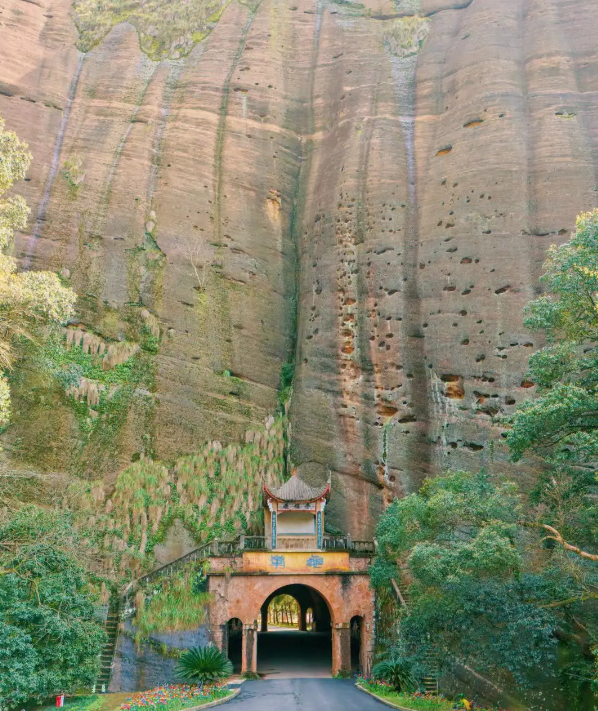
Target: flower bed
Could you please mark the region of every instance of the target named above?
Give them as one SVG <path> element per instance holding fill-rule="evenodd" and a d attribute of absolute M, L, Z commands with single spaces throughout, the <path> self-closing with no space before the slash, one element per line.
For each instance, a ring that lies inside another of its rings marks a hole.
<path fill-rule="evenodd" d="M 492 711 L 473 702 L 455 701 L 450 701 L 441 695 L 433 695 L 420 692 L 410 693 L 402 693 L 395 690 L 389 685 L 383 682 L 360 679 L 359 686 L 376 696 L 402 707 L 416 711 L 452 711 L 455 709 L 471 709 L 471 711 Z M 499 711 L 508 711 L 506 708 Z"/>
<path fill-rule="evenodd" d="M 180 684 L 176 685 L 161 686 L 144 692 L 138 692 L 124 702 L 121 706 L 121 711 L 176 711 L 206 704 L 219 698 L 223 698 L 233 693 L 223 685 L 206 685 L 202 688 L 197 685 Z"/>

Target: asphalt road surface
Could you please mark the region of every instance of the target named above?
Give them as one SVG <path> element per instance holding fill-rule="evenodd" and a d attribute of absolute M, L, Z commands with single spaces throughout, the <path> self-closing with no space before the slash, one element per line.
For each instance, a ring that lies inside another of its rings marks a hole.
<path fill-rule="evenodd" d="M 295 630 L 274 629 L 268 632 L 258 634 L 257 672 L 267 680 L 297 678 L 331 678 L 332 654 L 330 634 L 313 632 L 302 632 Z"/>
<path fill-rule="evenodd" d="M 222 706 L 224 711 L 382 711 L 388 707 L 355 688 L 353 680 L 321 679 L 312 678 L 308 679 L 287 679 L 252 681 L 242 683 L 240 696 Z"/>

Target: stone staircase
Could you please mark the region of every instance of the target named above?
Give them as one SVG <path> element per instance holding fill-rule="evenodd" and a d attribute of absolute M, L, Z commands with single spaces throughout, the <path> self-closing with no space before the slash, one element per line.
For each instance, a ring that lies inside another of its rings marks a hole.
<path fill-rule="evenodd" d="M 93 693 L 106 693 L 109 686 L 115 650 L 118 638 L 121 614 L 121 598 L 113 594 L 110 600 L 105 626 L 107 637 L 100 655 L 100 670 L 93 689 Z"/>
<path fill-rule="evenodd" d="M 422 678 L 422 684 L 426 693 L 434 695 L 437 695 L 439 690 L 438 686 L 439 670 L 439 666 L 437 656 L 433 652 L 429 651 L 425 654 L 424 659 L 426 666 L 430 671 L 428 675 Z"/>
<path fill-rule="evenodd" d="M 438 687 L 438 679 L 440 675 L 438 660 L 436 655 L 429 650 L 424 657 L 425 666 L 430 670 L 429 674 L 421 679 L 424 690 L 427 694 L 437 695 L 439 690 Z M 396 579 L 392 579 L 392 584 L 399 603 L 402 607 L 408 609 L 410 601 L 410 596 L 407 588 L 401 589 L 395 580 Z"/>

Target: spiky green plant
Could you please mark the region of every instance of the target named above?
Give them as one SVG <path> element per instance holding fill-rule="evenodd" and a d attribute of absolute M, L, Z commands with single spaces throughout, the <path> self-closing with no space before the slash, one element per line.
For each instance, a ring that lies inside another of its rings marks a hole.
<path fill-rule="evenodd" d="M 178 663 L 176 671 L 179 678 L 183 681 L 199 684 L 203 688 L 204 683 L 211 683 L 220 681 L 230 676 L 233 671 L 233 665 L 223 652 L 213 645 L 192 648 L 183 653 Z"/>
<path fill-rule="evenodd" d="M 410 668 L 409 664 L 402 658 L 398 656 L 390 656 L 374 666 L 372 672 L 374 679 L 384 681 L 391 685 L 397 690 L 410 692 L 418 690 L 418 683 Z"/>

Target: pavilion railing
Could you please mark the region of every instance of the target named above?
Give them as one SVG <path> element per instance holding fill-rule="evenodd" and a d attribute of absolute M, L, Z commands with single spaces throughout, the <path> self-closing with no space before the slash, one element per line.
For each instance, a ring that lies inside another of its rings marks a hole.
<path fill-rule="evenodd" d="M 352 540 L 350 536 L 334 535 L 327 534 L 323 540 L 323 546 L 324 550 L 348 550 L 352 555 L 359 556 L 370 556 L 376 554 L 376 546 L 374 541 L 356 540 Z"/>
<path fill-rule="evenodd" d="M 332 535 L 326 534 L 323 539 L 323 546 L 324 550 L 350 550 L 351 546 L 351 540 L 350 536 L 336 535 Z"/>
<path fill-rule="evenodd" d="M 240 541 L 240 550 L 267 550 L 267 544 L 265 536 L 241 536 Z"/>
<path fill-rule="evenodd" d="M 351 542 L 351 550 L 356 554 L 361 554 L 374 555 L 376 552 L 376 545 L 374 541 L 356 540 Z"/>

